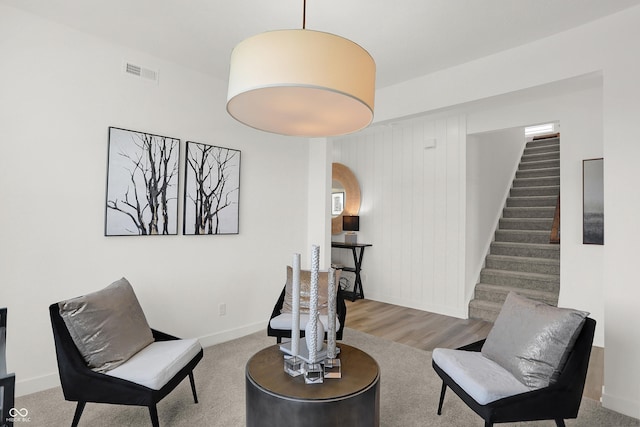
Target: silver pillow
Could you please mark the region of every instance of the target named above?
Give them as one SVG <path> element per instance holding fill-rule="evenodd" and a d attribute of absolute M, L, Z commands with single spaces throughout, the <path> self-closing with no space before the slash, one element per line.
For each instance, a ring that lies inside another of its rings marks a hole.
<path fill-rule="evenodd" d="M 307 270 L 301 270 L 300 275 L 300 313 L 309 313 L 310 309 L 311 279 L 311 272 Z M 328 272 L 319 272 L 318 277 L 318 308 L 319 314 L 324 315 L 328 314 Z M 292 290 L 293 276 L 293 268 L 287 265 L 287 280 L 285 286 L 285 297 L 281 313 L 292 313 L 293 305 L 293 294 Z"/>
<path fill-rule="evenodd" d="M 554 382 L 562 369 L 589 312 L 555 307 L 523 297 L 513 292 L 510 292 L 482 348 L 482 354 L 502 366 L 524 384 L 533 388 L 543 388 Z"/>
<path fill-rule="evenodd" d="M 105 372 L 118 366 L 125 362 L 136 353 L 154 341 L 153 335 L 130 283 L 123 277 L 102 290 L 59 303 L 59 311 L 75 344 L 90 368 L 98 372 Z"/>

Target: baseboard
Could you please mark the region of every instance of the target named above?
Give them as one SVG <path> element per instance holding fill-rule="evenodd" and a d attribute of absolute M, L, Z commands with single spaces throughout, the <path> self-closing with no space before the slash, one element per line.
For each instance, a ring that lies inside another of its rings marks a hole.
<path fill-rule="evenodd" d="M 15 396 L 18 397 L 60 386 L 58 372 L 24 380 L 16 380 Z"/>
<path fill-rule="evenodd" d="M 255 323 L 232 329 L 204 336 L 199 337 L 199 341 L 203 347 L 207 347 L 242 337 L 259 331 L 264 330 L 266 336 L 266 325 L 264 321 L 260 321 Z M 16 380 L 16 397 L 18 397 L 60 386 L 58 372 L 24 380 Z"/>
<path fill-rule="evenodd" d="M 455 317 L 461 319 L 468 319 L 468 307 L 455 307 L 433 304 L 418 304 L 414 301 L 402 298 L 384 297 L 371 292 L 366 294 L 368 300 L 369 299 L 386 303 L 429 312 L 447 316 Z"/>
<path fill-rule="evenodd" d="M 208 347 L 242 337 L 262 330 L 266 333 L 267 326 L 264 320 L 255 323 L 232 329 L 198 337 L 200 342 L 203 347 Z"/>
<path fill-rule="evenodd" d="M 617 396 L 613 396 L 606 393 L 606 387 L 603 387 L 603 392 L 601 401 L 603 407 L 622 414 L 638 419 L 640 419 L 640 408 L 637 401 L 634 401 Z"/>

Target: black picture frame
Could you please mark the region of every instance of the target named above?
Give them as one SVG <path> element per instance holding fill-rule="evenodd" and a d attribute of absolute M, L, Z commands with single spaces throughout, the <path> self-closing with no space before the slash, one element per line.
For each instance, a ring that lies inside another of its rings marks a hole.
<path fill-rule="evenodd" d="M 239 234 L 240 167 L 241 163 L 241 150 L 187 141 L 185 153 L 185 161 L 183 228 L 183 235 L 208 235 Z"/>
<path fill-rule="evenodd" d="M 604 181 L 603 183 L 604 162 L 603 158 L 596 158 L 583 160 L 583 244 L 587 244 L 604 245 Z"/>
<path fill-rule="evenodd" d="M 178 228 L 178 197 L 180 150 L 180 139 L 114 127 L 109 127 L 105 215 L 105 236 L 176 235 Z"/>

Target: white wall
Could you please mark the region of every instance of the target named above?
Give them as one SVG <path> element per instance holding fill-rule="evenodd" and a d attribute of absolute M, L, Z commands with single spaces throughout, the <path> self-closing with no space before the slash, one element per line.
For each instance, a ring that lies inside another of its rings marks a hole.
<path fill-rule="evenodd" d="M 519 127 L 491 132 L 471 134 L 467 136 L 467 157 L 466 164 L 467 168 L 466 183 L 466 255 L 465 294 L 466 300 L 472 299 L 475 286 L 478 281 L 480 272 L 484 265 L 485 258 L 489 251 L 489 245 L 494 239 L 494 234 L 524 148 L 525 141 L 523 128 Z"/>
<path fill-rule="evenodd" d="M 363 287 L 367 298 L 460 317 L 466 317 L 464 289 L 465 147 L 466 130 L 464 117 L 454 115 L 445 117 L 424 118 L 382 126 L 375 126 L 365 132 L 334 139 L 333 160 L 347 165 L 358 179 L 361 190 L 360 228 L 357 241 L 374 245 L 366 249 L 363 262 Z M 334 249 L 332 256 L 348 266 L 353 266 L 352 255 L 347 251 Z M 343 236 L 333 236 L 337 240 Z"/>
<path fill-rule="evenodd" d="M 249 129 L 230 119 L 225 110 L 226 83 L 43 20 L 0 5 L 0 193 L 0 305 L 9 308 L 8 369 L 16 373 L 18 395 L 57 385 L 57 368 L 47 307 L 51 303 L 99 289 L 124 275 L 132 282 L 151 325 L 179 336 L 200 337 L 206 346 L 267 327 L 267 320 L 285 280 L 285 267 L 294 251 L 308 259 L 307 230 L 309 148 L 306 140 L 273 136 Z M 240 205 L 240 234 L 224 236 L 103 237 L 107 155 L 107 132 L 109 125 L 181 138 L 182 150 L 187 139 L 242 150 Z M 124 58 L 161 71 L 158 86 L 123 75 L 121 69 Z M 218 305 L 227 304 L 227 316 L 218 316 Z"/>
<path fill-rule="evenodd" d="M 637 119 L 640 115 L 640 56 L 632 47 L 640 37 L 640 6 L 588 24 L 526 45 L 380 90 L 376 94 L 376 119 L 381 122 L 447 108 L 480 100 L 492 101 L 495 97 L 595 73 L 602 76 L 602 108 L 585 106 L 582 114 L 564 111 L 566 118 L 557 118 L 562 126 L 562 147 L 569 139 L 571 149 L 567 154 L 561 147 L 562 224 L 561 282 L 563 287 L 560 300 L 561 305 L 586 304 L 597 309 L 604 300 L 605 333 L 605 385 L 603 405 L 640 419 L 640 334 L 637 330 L 636 302 L 640 300 L 640 287 L 636 286 L 636 249 L 640 236 L 640 228 L 636 224 L 635 214 L 640 208 L 640 192 L 628 191 L 630 183 L 638 180 L 637 158 L 640 145 L 634 142 L 637 138 Z M 596 157 L 601 149 L 605 159 L 605 246 L 582 248 L 579 230 L 581 218 L 580 192 L 575 183 L 580 180 L 579 165 L 583 158 Z M 578 126 L 566 127 L 572 116 L 575 123 L 586 125 L 602 123 L 602 146 L 591 142 L 580 148 L 581 138 L 599 136 L 598 132 L 590 134 Z M 594 274 L 589 274 L 590 284 L 586 293 L 582 293 L 580 280 L 587 274 L 565 275 L 567 270 L 575 272 L 587 265 Z M 474 132 L 474 120 L 468 117 L 468 132 Z M 574 287 L 570 294 L 564 294 L 567 285 Z M 573 191 L 566 197 L 567 181 Z M 484 130 L 504 128 L 510 126 L 496 126 Z"/>

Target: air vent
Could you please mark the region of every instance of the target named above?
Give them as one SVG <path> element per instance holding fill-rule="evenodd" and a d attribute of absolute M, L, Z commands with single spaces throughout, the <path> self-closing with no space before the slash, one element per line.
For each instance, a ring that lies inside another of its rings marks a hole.
<path fill-rule="evenodd" d="M 127 61 L 124 61 L 124 70 L 125 74 L 136 77 L 155 82 L 158 83 L 158 71 L 148 68 L 143 67 Z"/>

